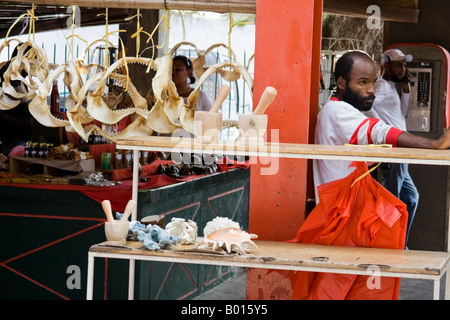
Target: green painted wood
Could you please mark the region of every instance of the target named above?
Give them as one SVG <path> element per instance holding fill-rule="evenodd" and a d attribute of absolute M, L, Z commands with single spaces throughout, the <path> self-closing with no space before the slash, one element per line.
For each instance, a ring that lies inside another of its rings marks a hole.
<path fill-rule="evenodd" d="M 100 204 L 77 191 L 35 189 L 0 186 L 0 279 L 0 299 L 86 299 L 87 255 L 90 245 L 105 241 L 104 226 L 105 216 Z M 242 228 L 248 229 L 249 182 L 250 170 L 237 169 L 166 187 L 139 192 L 138 219 L 148 215 L 164 214 L 166 224 L 173 217 L 192 219 L 198 223 L 200 236 L 206 223 L 217 215 L 229 217 L 241 224 Z M 203 265 L 136 262 L 136 284 L 135 299 L 190 299 L 201 293 L 214 287 L 233 275 L 233 270 Z M 94 299 L 128 299 L 128 261 L 109 259 L 95 259 Z M 81 277 L 80 288 L 70 289 L 66 284 L 72 273 L 67 272 L 69 266 L 79 266 Z"/>

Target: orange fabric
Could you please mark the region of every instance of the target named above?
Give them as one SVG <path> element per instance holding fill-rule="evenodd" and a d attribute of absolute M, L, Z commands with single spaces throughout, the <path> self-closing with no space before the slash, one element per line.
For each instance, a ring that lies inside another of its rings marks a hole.
<path fill-rule="evenodd" d="M 366 162 L 354 162 L 351 164 L 357 168 L 345 178 L 319 186 L 319 203 L 307 218 L 297 233 L 296 237 L 288 242 L 312 243 L 316 244 L 400 249 L 404 249 L 408 214 L 406 210 L 406 205 L 384 188 L 369 175 L 356 182 L 352 188 L 351 186 L 354 181 L 368 170 Z M 366 300 L 385 299 L 398 299 L 398 294 L 400 283 L 400 278 L 380 277 L 380 289 L 370 289 L 367 283 L 369 276 L 348 275 L 310 272 L 289 272 L 285 273 L 291 280 L 293 291 L 292 299 L 362 299 Z"/>

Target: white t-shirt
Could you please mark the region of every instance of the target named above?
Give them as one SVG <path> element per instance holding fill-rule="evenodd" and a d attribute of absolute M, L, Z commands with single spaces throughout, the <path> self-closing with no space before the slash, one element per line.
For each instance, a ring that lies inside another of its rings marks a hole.
<path fill-rule="evenodd" d="M 375 88 L 375 99 L 372 107 L 383 121 L 401 130 L 406 131 L 406 123 L 405 118 L 407 115 L 409 106 L 410 94 L 402 92 L 400 97 L 394 82 L 381 78 L 377 80 Z"/>
<path fill-rule="evenodd" d="M 353 144 L 357 145 L 378 144 L 388 144 L 397 145 L 397 139 L 402 131 L 387 124 L 381 120 L 376 118 L 368 118 L 358 110 L 348 103 L 333 98 L 325 104 L 318 115 L 315 136 L 315 143 L 325 145 L 336 145 Z M 348 167 L 351 161 L 331 160 L 315 160 L 313 162 L 313 171 L 316 196 L 316 203 L 320 202 L 317 195 L 317 186 L 321 185 L 325 183 L 343 178 L 349 174 L 355 169 Z"/>
<path fill-rule="evenodd" d="M 212 105 L 208 97 L 204 92 L 200 90 L 199 92 L 199 96 L 195 107 L 196 111 L 208 111 L 211 109 Z M 184 103 L 187 104 L 187 101 L 188 97 L 183 97 Z"/>

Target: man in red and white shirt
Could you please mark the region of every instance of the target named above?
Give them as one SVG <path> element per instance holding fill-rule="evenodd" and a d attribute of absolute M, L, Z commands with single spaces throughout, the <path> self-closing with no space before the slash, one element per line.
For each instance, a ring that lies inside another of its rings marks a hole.
<path fill-rule="evenodd" d="M 377 79 L 376 68 L 374 63 L 368 55 L 359 51 L 354 51 L 344 54 L 337 62 L 335 68 L 335 74 L 337 89 L 335 96 L 323 106 L 318 115 L 315 137 L 315 144 L 336 145 L 353 144 L 357 145 L 378 144 L 391 144 L 395 147 L 402 147 L 436 149 L 445 149 L 450 147 L 450 130 L 446 131 L 440 138 L 433 140 L 411 134 L 387 124 L 380 119 L 366 117 L 362 112 L 370 110 L 375 99 L 375 90 L 374 85 Z M 355 169 L 349 167 L 350 161 L 322 160 L 314 160 L 313 172 L 316 189 L 316 203 L 320 202 L 317 196 L 317 186 L 332 181 L 345 177 Z"/>

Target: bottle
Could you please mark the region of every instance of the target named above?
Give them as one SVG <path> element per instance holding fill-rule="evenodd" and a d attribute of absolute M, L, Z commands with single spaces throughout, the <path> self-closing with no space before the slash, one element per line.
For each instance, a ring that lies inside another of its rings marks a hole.
<path fill-rule="evenodd" d="M 147 150 L 143 150 L 142 152 L 142 156 L 140 160 L 141 165 L 146 165 L 148 162 L 148 156 L 149 152 Z"/>
<path fill-rule="evenodd" d="M 121 150 L 115 150 L 115 157 L 114 161 L 115 169 L 122 169 L 123 167 L 122 155 Z"/>
<path fill-rule="evenodd" d="M 125 153 L 123 161 L 124 161 L 124 168 L 128 168 L 132 166 L 132 151 L 128 150 L 125 150 L 124 153 Z"/>
<path fill-rule="evenodd" d="M 38 157 L 37 156 L 37 147 L 38 143 L 37 142 L 33 142 L 32 145 L 31 150 L 30 154 L 31 152 L 31 157 L 34 158 Z"/>
<path fill-rule="evenodd" d="M 51 94 L 51 111 L 52 115 L 57 116 L 60 114 L 60 97 L 59 93 L 57 80 L 54 80 L 53 83 Z"/>
<path fill-rule="evenodd" d="M 39 143 L 38 152 L 38 158 L 44 158 L 44 143 Z"/>
<path fill-rule="evenodd" d="M 44 158 L 46 158 L 49 151 L 50 145 L 49 143 L 45 143 L 44 152 Z"/>
<path fill-rule="evenodd" d="M 24 151 L 24 157 L 29 157 L 32 155 L 30 154 L 31 148 L 31 141 L 27 141 L 26 144 Z"/>

